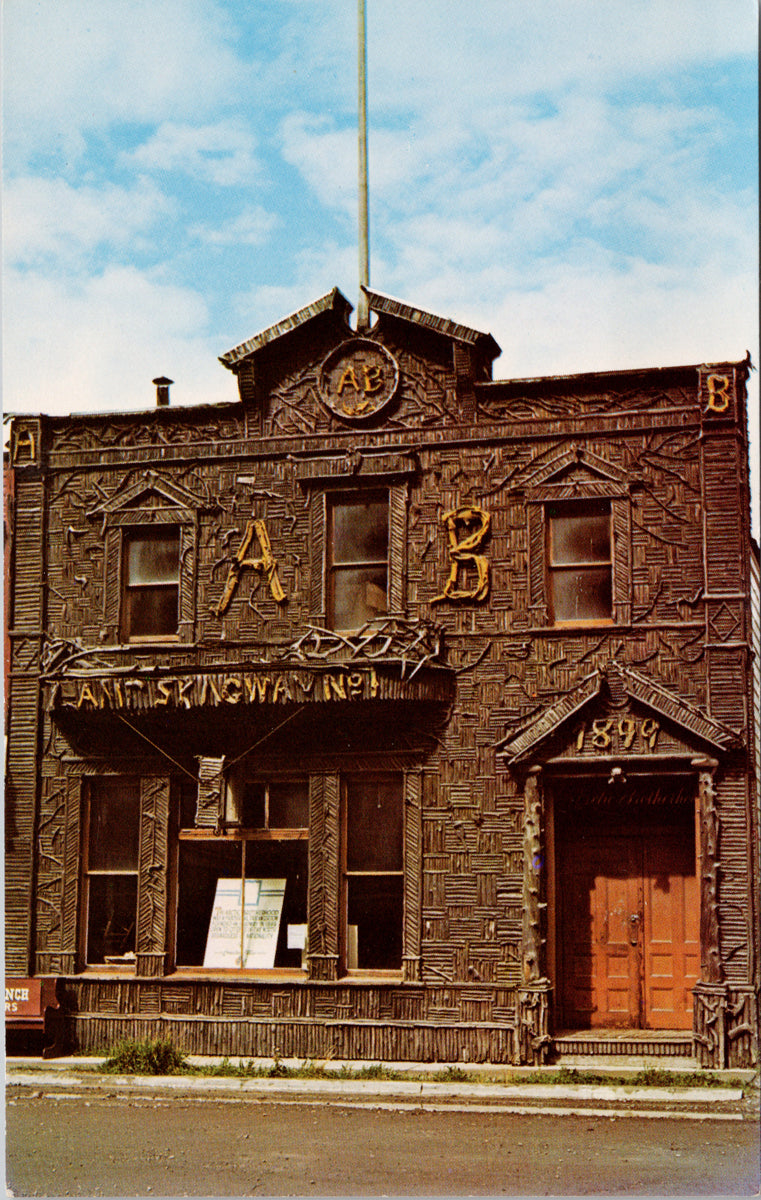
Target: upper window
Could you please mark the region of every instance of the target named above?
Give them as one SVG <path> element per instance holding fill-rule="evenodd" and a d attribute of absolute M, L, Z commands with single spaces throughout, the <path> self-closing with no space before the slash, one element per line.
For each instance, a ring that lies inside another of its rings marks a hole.
<path fill-rule="evenodd" d="M 357 629 L 388 611 L 388 574 L 389 510 L 388 495 L 384 493 L 370 496 L 342 497 L 330 502 L 328 510 L 327 566 L 328 578 L 328 623 L 333 628 L 341 630 Z"/>
<path fill-rule="evenodd" d="M 573 502 L 549 504 L 547 508 L 549 605 L 552 618 L 555 624 L 608 621 L 612 619 L 611 503 L 607 502 Z"/>
<path fill-rule="evenodd" d="M 151 639 L 158 637 L 173 637 L 177 635 L 179 618 L 180 548 L 179 530 L 173 527 L 125 534 L 123 546 L 123 579 L 122 632 L 125 640 Z"/>

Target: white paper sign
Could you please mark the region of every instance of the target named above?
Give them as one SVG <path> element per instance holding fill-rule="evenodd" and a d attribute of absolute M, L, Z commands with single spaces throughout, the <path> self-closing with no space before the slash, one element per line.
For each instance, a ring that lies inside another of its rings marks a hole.
<path fill-rule="evenodd" d="M 289 950 L 294 949 L 304 950 L 306 946 L 308 928 L 307 924 L 289 924 L 287 927 L 287 947 Z"/>
<path fill-rule="evenodd" d="M 260 969 L 271 969 L 274 964 L 286 883 L 286 879 L 245 879 L 244 905 L 241 904 L 241 879 L 229 879 L 219 878 L 217 882 L 216 894 L 208 933 L 204 962 L 205 967 Z"/>

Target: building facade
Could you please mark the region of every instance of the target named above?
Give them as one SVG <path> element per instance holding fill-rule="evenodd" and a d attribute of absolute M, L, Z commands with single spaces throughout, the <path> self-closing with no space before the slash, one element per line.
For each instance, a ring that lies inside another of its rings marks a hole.
<path fill-rule="evenodd" d="M 239 387 L 230 405 L 168 408 L 168 380 L 157 380 L 160 404 L 148 413 L 14 419 L 10 448 L 12 483 L 6 808 L 7 973 L 59 978 L 69 1044 L 95 1050 L 123 1036 L 167 1036 L 187 1052 L 381 1060 L 544 1062 L 561 1050 L 694 1055 L 707 1067 L 748 1065 L 758 1058 L 757 818 L 749 589 L 751 576 L 745 387 L 749 362 L 493 381 L 494 339 L 370 291 L 371 329 L 354 332 L 346 299 L 336 290 L 221 357 Z"/>

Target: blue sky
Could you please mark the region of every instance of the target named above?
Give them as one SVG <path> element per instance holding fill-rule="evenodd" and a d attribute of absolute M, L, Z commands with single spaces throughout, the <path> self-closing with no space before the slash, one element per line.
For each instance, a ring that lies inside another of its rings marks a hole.
<path fill-rule="evenodd" d="M 368 0 L 371 284 L 379 290 L 492 333 L 503 349 L 494 374 L 503 377 L 738 359 L 749 349 L 758 365 L 756 0 L 421 0 Z M 146 408 L 155 401 L 151 378 L 164 373 L 174 380 L 173 403 L 232 401 L 236 385 L 216 356 L 337 285 L 356 304 L 356 0 L 4 0 L 4 408 L 13 411 L 71 412 Z"/>

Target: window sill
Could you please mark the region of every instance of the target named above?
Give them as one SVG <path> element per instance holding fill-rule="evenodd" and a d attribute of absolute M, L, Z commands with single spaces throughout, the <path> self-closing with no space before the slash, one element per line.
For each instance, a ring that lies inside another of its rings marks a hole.
<path fill-rule="evenodd" d="M 149 645 L 153 644 L 162 645 L 180 644 L 180 639 L 178 634 L 164 635 L 150 635 L 138 635 L 127 637 L 122 644 L 127 646 L 140 645 Z"/>
<path fill-rule="evenodd" d="M 631 624 L 611 619 L 597 619 L 589 621 L 557 622 L 539 626 L 530 626 L 525 633 L 532 637 L 550 634 L 567 634 L 574 631 L 578 631 L 586 633 L 598 630 L 605 631 L 618 630 L 625 631 L 631 628 Z"/>
<path fill-rule="evenodd" d="M 353 983 L 384 984 L 402 982 L 403 973 L 401 969 L 353 969 L 346 969 L 345 974 L 339 978 L 338 983 Z"/>
<path fill-rule="evenodd" d="M 165 978 L 174 980 L 191 979 L 208 981 L 219 980 L 242 980 L 278 983 L 285 982 L 303 983 L 307 981 L 306 969 L 297 968 L 248 969 L 209 967 L 181 965 L 169 972 Z"/>

